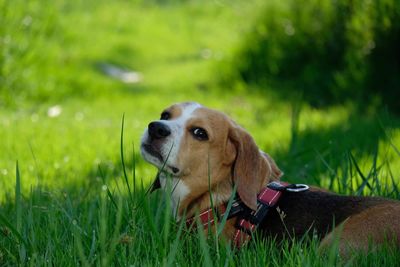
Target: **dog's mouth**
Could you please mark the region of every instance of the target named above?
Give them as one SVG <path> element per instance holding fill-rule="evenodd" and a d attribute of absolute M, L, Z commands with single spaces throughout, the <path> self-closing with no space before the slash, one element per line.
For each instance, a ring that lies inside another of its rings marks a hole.
<path fill-rule="evenodd" d="M 156 158 L 161 162 L 163 162 L 163 158 L 161 154 L 151 145 L 149 144 L 143 143 L 142 146 L 145 151 L 151 155 Z"/>
<path fill-rule="evenodd" d="M 163 164 L 163 168 L 171 169 L 169 170 L 173 172 L 171 173 L 174 175 L 179 175 L 180 171 L 180 169 L 176 167 L 171 165 L 165 164 L 166 163 L 163 158 L 163 157 L 160 152 L 157 151 L 153 146 L 149 144 L 144 143 L 143 142 L 142 147 L 147 153 L 156 158 Z M 167 169 L 163 169 L 165 170 Z"/>

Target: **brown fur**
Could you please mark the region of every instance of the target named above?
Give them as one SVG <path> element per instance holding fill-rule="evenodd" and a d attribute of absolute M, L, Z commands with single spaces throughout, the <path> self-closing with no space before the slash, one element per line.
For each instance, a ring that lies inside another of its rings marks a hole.
<path fill-rule="evenodd" d="M 205 143 L 194 140 L 188 136 L 184 136 L 179 153 L 181 157 L 179 166 L 183 166 L 184 174 L 181 178 L 191 189 L 191 195 L 180 204 L 179 211 L 182 214 L 185 209 L 188 215 L 193 214 L 196 209 L 201 210 L 210 206 L 209 186 L 212 190 L 214 198 L 215 196 L 214 204 L 220 204 L 227 201 L 231 195 L 234 184 L 237 184 L 237 191 L 243 202 L 251 208 L 255 208 L 256 204 L 256 196 L 260 189 L 269 181 L 278 179 L 281 173 L 273 160 L 265 153 L 261 154 L 252 137 L 242 128 L 228 118 L 225 114 L 205 108 L 197 110 L 194 118 L 189 120 L 186 127 L 189 129 L 195 126 L 204 128 L 209 133 L 209 141 Z M 210 177 L 210 186 L 208 179 Z M 186 135 L 190 135 L 187 131 Z"/>
<path fill-rule="evenodd" d="M 169 112 L 171 114 L 171 118 L 178 118 L 180 115 L 181 117 L 182 111 L 179 105 L 174 105 L 170 107 L 167 109 L 163 111 L 165 112 Z"/>
<path fill-rule="evenodd" d="M 232 188 L 237 184 L 237 193 L 245 204 L 253 210 L 256 206 L 256 195 L 268 182 L 279 179 L 282 173 L 269 155 L 259 150 L 253 138 L 243 129 L 221 112 L 202 107 L 196 110 L 185 126 L 187 130 L 182 138 L 178 158 L 178 164 L 181 171 L 180 178 L 190 190 L 190 194 L 180 203 L 178 212 L 179 216 L 186 212 L 187 216 L 192 216 L 197 212 L 211 207 L 210 194 L 212 195 L 214 206 L 227 202 L 232 192 Z M 299 237 L 307 233 L 316 233 L 322 238 L 321 249 L 329 246 L 334 239 L 334 234 L 342 231 L 339 240 L 341 253 L 345 254 L 348 248 L 367 249 L 369 239 L 378 245 L 386 238 L 393 240 L 399 244 L 400 240 L 400 202 L 381 198 L 354 197 L 338 195 L 314 188 L 306 192 L 298 193 L 284 193 L 278 205 L 281 214 L 276 209 L 272 210 L 260 227 L 263 235 L 280 239 L 294 236 Z M 194 127 L 203 127 L 207 132 L 210 140 L 203 142 L 191 138 L 189 130 Z M 235 218 L 228 220 L 223 232 L 225 238 L 229 240 L 233 237 Z M 174 119 L 182 114 L 180 109 L 182 105 L 175 105 L 168 109 Z"/>
<path fill-rule="evenodd" d="M 336 240 L 339 242 L 339 253 L 343 256 L 347 257 L 354 250 L 360 250 L 367 251 L 369 247 L 373 247 L 384 242 L 391 242 L 400 247 L 400 206 L 397 202 L 390 203 L 386 200 L 381 203 L 352 216 L 346 218 L 346 220 L 330 232 L 321 242 L 320 248 L 324 250 L 334 244 Z"/>

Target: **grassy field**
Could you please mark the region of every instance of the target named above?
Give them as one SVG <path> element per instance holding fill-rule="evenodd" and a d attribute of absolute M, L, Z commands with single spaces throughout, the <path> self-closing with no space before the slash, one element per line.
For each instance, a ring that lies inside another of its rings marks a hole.
<path fill-rule="evenodd" d="M 352 102 L 316 109 L 307 104 L 296 94 L 283 98 L 276 87 L 261 88 L 235 80 L 228 88 L 219 79 L 228 72 L 244 35 L 251 29 L 252 19 L 262 5 L 262 1 L 190 1 L 178 4 L 174 2 L 106 1 L 16 1 L 0 0 L 1 75 L 0 84 L 0 265 L 63 266 L 89 265 L 157 266 L 161 265 L 196 266 L 342 266 L 394 266 L 400 262 L 399 251 L 383 248 L 367 255 L 355 254 L 351 259 L 343 260 L 338 257 L 335 248 L 325 256 L 319 256 L 317 240 L 290 240 L 279 249 L 272 240 L 258 241 L 237 253 L 223 244 L 189 233 L 173 222 L 161 194 L 146 195 L 146 190 L 156 173 L 155 169 L 143 162 L 138 152 L 140 137 L 150 120 L 156 119 L 163 108 L 175 102 L 193 100 L 225 112 L 246 128 L 254 137 L 261 148 L 271 154 L 285 173 L 284 180 L 319 185 L 341 193 L 377 195 L 400 199 L 399 183 L 400 167 L 400 119 L 385 110 L 370 108 L 360 115 Z M 142 79 L 139 83 L 129 84 L 105 75 L 102 68 L 108 64 L 140 72 Z M 124 115 L 124 142 L 121 150 L 121 127 Z M 125 155 L 126 177 L 123 168 L 121 152 Z"/>

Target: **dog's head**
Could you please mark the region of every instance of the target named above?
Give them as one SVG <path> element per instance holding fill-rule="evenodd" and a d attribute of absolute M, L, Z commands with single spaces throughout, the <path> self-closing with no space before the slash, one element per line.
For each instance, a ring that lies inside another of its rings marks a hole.
<path fill-rule="evenodd" d="M 150 123 L 143 136 L 141 146 L 141 152 L 144 158 L 159 169 L 176 179 L 185 186 L 185 194 L 182 198 L 198 199 L 202 195 L 208 193 L 211 187 L 214 194 L 218 194 L 218 184 L 229 183 L 231 189 L 235 183 L 240 199 L 249 207 L 255 210 L 257 202 L 257 194 L 268 181 L 280 179 L 281 172 L 271 158 L 259 149 L 251 136 L 223 113 L 203 107 L 199 104 L 191 102 L 187 103 L 176 104 L 164 110 L 161 114 L 161 118 Z M 228 201 L 229 195 L 223 199 L 219 201 Z M 180 199 L 180 203 L 184 203 L 184 199 Z"/>

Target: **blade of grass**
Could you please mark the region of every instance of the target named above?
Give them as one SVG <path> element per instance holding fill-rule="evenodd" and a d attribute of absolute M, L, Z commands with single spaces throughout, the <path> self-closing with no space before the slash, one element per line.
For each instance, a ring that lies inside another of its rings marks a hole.
<path fill-rule="evenodd" d="M 80 262 L 82 265 L 83 266 L 90 266 L 89 261 L 88 263 L 87 259 L 84 254 L 84 251 L 81 238 L 81 234 L 80 233 L 76 227 L 72 227 L 73 229 L 75 244 L 77 253 L 80 260 Z"/>
<path fill-rule="evenodd" d="M 158 243 L 161 243 L 161 239 L 155 223 L 154 222 L 153 217 L 150 211 L 149 201 L 148 198 L 146 198 L 144 197 L 141 202 L 141 203 L 143 207 L 145 224 L 149 227 L 151 232 L 155 238 L 156 238 Z"/>
<path fill-rule="evenodd" d="M 392 193 L 393 191 L 397 199 L 400 199 L 400 190 L 399 185 L 400 183 L 397 181 L 396 180 L 394 176 L 389 163 L 387 165 L 389 176 L 391 180 L 392 186 Z"/>
<path fill-rule="evenodd" d="M 169 157 L 171 152 L 174 145 L 173 143 L 169 151 L 166 159 L 163 163 L 162 167 L 161 168 L 158 172 L 156 176 L 156 179 L 159 179 L 161 174 L 163 171 L 165 167 L 167 161 Z M 143 196 L 142 201 L 138 201 L 137 205 L 132 209 L 136 209 L 138 206 L 142 206 L 143 202 L 143 199 L 149 194 L 152 189 L 153 186 L 151 185 L 145 190 L 145 194 Z M 143 182 L 143 180 L 141 180 L 142 185 L 141 183 L 142 190 L 144 189 Z"/>
<path fill-rule="evenodd" d="M 168 240 L 170 231 L 171 221 L 170 223 L 171 207 L 171 201 L 167 200 L 166 202 L 165 200 L 165 205 L 163 223 L 163 244 L 162 248 L 163 262 L 164 266 L 166 264 L 167 256 L 167 251 L 169 246 L 169 242 Z M 173 189 L 171 188 L 172 179 L 172 177 L 167 177 L 166 180 L 166 189 L 167 195 L 171 195 Z"/>
<path fill-rule="evenodd" d="M 363 190 L 366 185 L 372 192 L 372 187 L 369 183 L 368 181 L 369 177 L 365 177 L 360 168 L 356 160 L 352 154 L 353 153 L 348 154 L 350 155 L 352 162 L 355 167 L 357 172 L 363 181 L 361 185 L 359 186 L 357 190 L 357 194 L 360 194 Z"/>
<path fill-rule="evenodd" d="M 21 221 L 22 217 L 21 210 L 21 188 L 20 175 L 18 161 L 16 163 L 16 177 L 15 194 L 15 198 L 16 220 L 16 229 L 20 234 L 21 232 Z"/>
<path fill-rule="evenodd" d="M 136 194 L 136 165 L 135 150 L 135 146 L 133 142 L 132 143 L 132 165 L 133 163 L 132 170 L 133 186 L 133 192 L 135 196 Z"/>
<path fill-rule="evenodd" d="M 400 155 L 400 151 L 397 147 L 393 142 L 392 138 L 388 132 L 388 131 L 384 125 L 381 117 L 378 116 L 378 121 L 381 128 L 384 133 L 385 136 L 389 142 L 389 143 L 393 149 L 397 154 L 399 157 Z"/>
<path fill-rule="evenodd" d="M 210 198 L 210 204 L 212 209 L 213 209 L 217 208 L 214 206 L 213 195 L 211 188 L 211 168 L 209 150 L 208 152 L 208 187 Z M 215 232 L 216 230 L 214 237 L 215 246 L 216 250 L 217 258 L 219 261 L 220 255 L 219 251 L 218 232 L 217 227 L 210 227 L 210 224 L 208 228 L 209 234 L 212 229 L 215 229 Z M 218 222 L 217 213 L 218 212 L 213 212 L 213 218 L 215 223 L 217 223 Z"/>
<path fill-rule="evenodd" d="M 168 253 L 168 249 L 170 244 L 169 240 L 168 240 L 171 227 L 171 216 L 170 218 L 171 210 L 171 201 L 167 200 L 165 203 L 163 227 L 163 241 L 162 252 L 164 265 L 166 264 L 168 257 L 167 259 Z M 166 186 L 167 194 L 173 194 L 168 192 L 172 192 L 172 190 L 171 185 L 172 184 L 167 181 Z M 170 179 L 168 180 L 175 181 L 171 179 Z M 179 183 L 179 182 L 180 181 L 176 182 Z"/>
<path fill-rule="evenodd" d="M 373 158 L 372 165 L 367 177 L 372 179 L 373 186 L 371 187 L 375 190 L 371 190 L 371 193 L 375 193 L 373 192 L 376 190 L 377 188 L 379 193 L 380 186 L 378 176 L 381 166 L 377 167 L 378 153 L 378 147 L 376 146 L 373 154 Z"/>
<path fill-rule="evenodd" d="M 40 185 L 41 178 L 38 165 L 37 160 L 35 154 L 33 150 L 33 148 L 30 142 L 28 142 L 28 143 L 30 150 L 32 156 L 34 161 L 36 173 L 37 181 L 37 185 Z"/>
<path fill-rule="evenodd" d="M 19 233 L 22 234 L 22 215 L 21 194 L 21 182 L 18 161 L 16 161 L 16 178 L 15 195 L 15 199 L 16 219 L 16 228 Z M 24 263 L 26 259 L 27 255 L 27 247 L 26 247 L 23 242 L 19 247 L 19 258 L 21 263 Z"/>
<path fill-rule="evenodd" d="M 203 262 L 203 266 L 208 267 L 212 267 L 213 265 L 211 258 L 209 249 L 208 245 L 206 241 L 206 237 L 204 231 L 201 229 L 203 229 L 202 225 L 198 216 L 196 218 L 197 229 L 200 229 L 197 231 L 198 239 L 199 237 L 200 246 L 204 260 Z"/>
<path fill-rule="evenodd" d="M 116 202 L 115 201 L 114 197 L 110 190 L 108 186 L 106 186 L 106 192 L 108 196 L 111 201 L 111 202 L 116 209 L 117 210 L 118 210 L 118 206 Z M 98 167 L 101 179 L 102 179 L 103 185 L 106 185 L 105 177 L 101 169 L 100 164 Z"/>
<path fill-rule="evenodd" d="M 122 119 L 121 125 L 120 144 L 120 154 L 123 172 L 124 180 L 128 190 L 130 202 L 132 206 L 133 204 L 133 198 L 126 170 L 124 155 L 124 151 L 123 146 L 124 148 L 124 122 L 125 114 L 123 114 Z"/>
<path fill-rule="evenodd" d="M 36 245 L 37 243 L 37 237 L 40 237 L 40 233 L 39 235 L 37 234 L 38 230 L 35 224 L 35 219 L 37 218 L 34 213 L 34 203 L 35 194 L 40 194 L 40 192 L 34 191 L 31 185 L 29 204 L 29 208 L 27 211 L 27 222 L 26 224 L 29 231 L 29 236 L 30 244 L 32 244 L 31 251 L 30 249 L 31 254 L 35 254 L 38 250 Z M 40 197 L 39 195 L 38 198 Z"/>
<path fill-rule="evenodd" d="M 120 231 L 122 219 L 122 209 L 118 209 L 117 212 L 114 226 L 114 230 L 110 244 L 108 247 L 108 253 L 107 253 L 105 261 L 107 264 L 112 262 L 116 249 L 117 246 L 119 242 Z M 118 200 L 119 206 L 122 206 L 122 197 L 119 197 Z"/>
<path fill-rule="evenodd" d="M 219 237 L 222 233 L 222 231 L 226 223 L 229 213 L 230 210 L 232 206 L 233 202 L 235 198 L 237 187 L 236 183 L 233 188 L 232 193 L 228 202 L 227 206 L 226 211 L 221 221 L 218 225 L 217 233 L 217 237 Z"/>
<path fill-rule="evenodd" d="M 92 238 L 90 250 L 88 258 L 89 261 L 90 259 L 90 265 L 94 266 L 94 262 L 96 258 L 95 254 L 96 250 L 97 241 L 96 240 L 96 232 L 94 229 L 92 233 Z"/>
<path fill-rule="evenodd" d="M 178 231 L 176 235 L 176 237 L 172 245 L 168 254 L 168 259 L 166 265 L 167 266 L 171 266 L 173 265 L 173 261 L 176 260 L 175 257 L 178 249 L 178 245 L 179 245 L 181 241 L 180 239 L 183 231 L 184 225 L 185 225 L 184 220 L 181 220 L 180 224 L 179 225 Z"/>
<path fill-rule="evenodd" d="M 338 177 L 336 172 L 329 164 L 325 159 L 323 155 L 316 149 L 314 149 L 314 151 L 317 155 L 320 160 L 322 161 L 323 165 L 327 168 L 328 172 L 330 175 L 330 177 Z M 332 189 L 333 187 L 334 179 L 331 178 L 330 181 L 329 187 L 327 188 Z"/>
<path fill-rule="evenodd" d="M 28 249 L 30 246 L 30 245 L 28 241 L 24 239 L 14 226 L 9 222 L 5 216 L 0 213 L 0 222 L 2 222 L 17 238 L 20 243 L 23 243 Z"/>
<path fill-rule="evenodd" d="M 100 195 L 100 200 L 99 225 L 99 236 L 100 258 L 100 266 L 104 267 L 108 266 L 107 257 L 108 250 L 107 245 L 107 219 L 109 215 L 107 211 L 106 204 L 106 196 L 105 198 L 104 193 L 103 191 Z"/>

